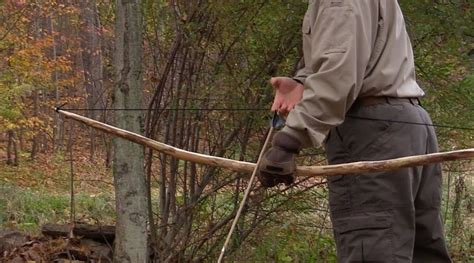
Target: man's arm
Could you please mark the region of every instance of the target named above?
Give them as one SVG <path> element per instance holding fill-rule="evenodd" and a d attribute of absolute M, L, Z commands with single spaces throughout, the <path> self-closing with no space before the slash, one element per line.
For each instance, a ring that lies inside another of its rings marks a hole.
<path fill-rule="evenodd" d="M 305 60 L 297 75 L 304 83 L 304 87 L 294 79 L 281 77 L 272 79 L 272 83 L 276 90 L 276 97 L 272 108 L 284 113 L 290 111 L 285 128 L 276 134 L 272 142 L 272 147 L 265 155 L 259 168 L 259 179 L 263 186 L 272 187 L 280 183 L 291 184 L 294 180 L 295 157 L 301 147 L 322 145 L 330 129 L 342 123 L 346 113 L 359 95 L 365 75 L 366 68 L 370 57 L 373 38 L 373 31 L 377 30 L 378 16 L 378 1 L 327 0 L 320 6 L 319 2 L 310 4 L 310 11 L 321 10 L 314 14 L 307 14 L 303 24 Z M 316 17 L 314 23 L 308 18 Z M 289 106 L 297 102 L 295 108 Z"/>
<path fill-rule="evenodd" d="M 303 85 L 304 85 L 306 79 L 309 74 L 305 68 L 304 57 L 302 57 L 299 61 L 297 66 L 297 70 L 295 75 L 292 79 L 298 82 Z"/>
<path fill-rule="evenodd" d="M 310 36 L 311 60 L 305 68 L 310 68 L 313 73 L 307 76 L 304 81 L 305 88 L 302 99 L 289 114 L 284 132 L 300 140 L 304 146 L 321 146 L 331 128 L 336 126 L 343 122 L 346 113 L 357 98 L 361 89 L 367 65 L 370 58 L 373 36 L 378 17 L 378 1 L 326 1 L 319 7 L 315 22 L 311 26 Z M 343 4 L 332 6 L 333 2 Z"/>

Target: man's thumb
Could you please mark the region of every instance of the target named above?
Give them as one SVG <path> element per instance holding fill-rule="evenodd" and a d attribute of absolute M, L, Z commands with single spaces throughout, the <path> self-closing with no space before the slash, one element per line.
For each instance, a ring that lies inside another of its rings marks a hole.
<path fill-rule="evenodd" d="M 272 77 L 270 81 L 273 87 L 276 88 L 280 85 L 280 81 L 281 81 L 279 77 Z"/>

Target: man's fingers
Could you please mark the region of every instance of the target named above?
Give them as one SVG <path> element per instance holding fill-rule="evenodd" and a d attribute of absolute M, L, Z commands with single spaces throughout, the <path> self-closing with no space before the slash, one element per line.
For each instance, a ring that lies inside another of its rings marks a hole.
<path fill-rule="evenodd" d="M 288 105 L 287 110 L 289 112 L 295 108 L 296 104 L 294 103 L 292 103 Z"/>
<path fill-rule="evenodd" d="M 289 112 L 287 109 L 287 107 L 280 107 L 280 109 L 278 111 L 279 115 L 282 116 L 286 116 Z"/>
<path fill-rule="evenodd" d="M 277 111 L 280 115 L 285 115 L 289 113 L 294 106 L 295 105 L 291 106 L 293 104 L 289 104 L 283 100 L 279 99 L 276 99 L 273 104 L 271 110 L 273 112 Z"/>
<path fill-rule="evenodd" d="M 280 108 L 280 112 L 282 113 L 286 113 L 284 112 L 287 111 L 288 105 L 285 101 L 284 104 L 283 102 Z"/>
<path fill-rule="evenodd" d="M 280 109 L 281 105 L 281 101 L 277 99 L 275 99 L 274 103 L 272 105 L 271 110 L 272 112 L 277 111 Z"/>
<path fill-rule="evenodd" d="M 278 111 L 278 108 L 276 104 L 273 104 L 271 108 L 272 113 L 273 112 Z"/>
<path fill-rule="evenodd" d="M 282 108 L 280 110 L 285 114 L 286 114 L 290 113 L 291 109 L 292 111 L 295 106 L 295 104 L 293 103 L 287 103 L 289 104 L 284 104 L 284 107 L 280 107 Z"/>

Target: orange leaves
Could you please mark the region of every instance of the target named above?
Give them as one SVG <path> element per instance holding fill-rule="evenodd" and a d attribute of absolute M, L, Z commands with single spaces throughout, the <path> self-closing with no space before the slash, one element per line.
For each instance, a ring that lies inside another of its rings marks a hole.
<path fill-rule="evenodd" d="M 7 5 L 0 5 L 0 22 L 0 117 L 0 128 L 7 128 L 13 130 L 19 128 L 31 129 L 36 132 L 41 131 L 50 131 L 52 121 L 48 121 L 44 114 L 40 114 L 43 121 L 29 118 L 37 109 L 33 109 L 32 96 L 39 91 L 40 107 L 45 105 L 49 99 L 54 97 L 49 94 L 56 90 L 60 90 L 66 86 L 72 86 L 77 79 L 76 74 L 72 69 L 73 59 L 77 48 L 71 48 L 78 45 L 76 39 L 68 37 L 69 32 L 60 29 L 61 25 L 60 16 L 64 15 L 69 12 L 75 12 L 74 8 L 66 6 L 54 0 L 40 0 L 32 2 L 18 1 L 10 0 Z M 25 9 L 18 9 L 19 5 Z"/>
<path fill-rule="evenodd" d="M 39 87 L 45 87 L 52 86 L 53 78 L 53 73 L 66 73 L 70 71 L 72 63 L 69 58 L 63 56 L 51 57 L 50 53 L 54 45 L 53 38 L 52 36 L 47 36 L 40 39 L 34 40 L 29 39 L 20 45 L 15 45 L 6 59 L 9 68 L 4 68 L 0 70 L 9 72 L 14 82 L 23 84 L 27 83 Z"/>
<path fill-rule="evenodd" d="M 73 6 L 67 6 L 54 0 L 40 0 L 29 4 L 28 12 L 18 13 L 17 16 L 5 17 L 7 23 L 0 23 L 0 32 L 8 31 L 4 38 L 0 40 L 0 73 L 10 75 L 8 81 L 20 84 L 28 83 L 42 88 L 52 86 L 53 78 L 53 73 L 70 73 L 72 63 L 71 59 L 73 52 L 66 52 L 62 51 L 59 55 L 57 51 L 62 45 L 70 46 L 69 42 L 74 41 L 62 35 L 68 32 L 60 32 L 61 23 L 60 16 L 70 13 L 78 12 Z M 4 13 L 10 7 L 0 6 L 0 13 Z M 17 3 L 22 6 L 25 1 L 12 1 L 9 3 Z M 58 30 L 54 29 L 58 26 Z M 5 63 L 1 63 L 2 59 Z"/>
<path fill-rule="evenodd" d="M 12 245 L 12 249 L 7 248 L 0 259 L 9 262 L 110 262 L 111 249 L 104 244 L 87 239 L 63 238 L 50 239 L 46 238 L 37 238 L 33 239 L 25 237 L 26 240 L 31 239 L 23 244 L 19 244 L 18 248 Z"/>

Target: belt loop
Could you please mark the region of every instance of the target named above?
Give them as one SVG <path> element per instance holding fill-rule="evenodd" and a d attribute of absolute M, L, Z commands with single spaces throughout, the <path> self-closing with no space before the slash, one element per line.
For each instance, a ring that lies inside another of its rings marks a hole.
<path fill-rule="evenodd" d="M 384 96 L 385 99 L 387 104 L 391 104 L 390 99 L 388 96 Z"/>

